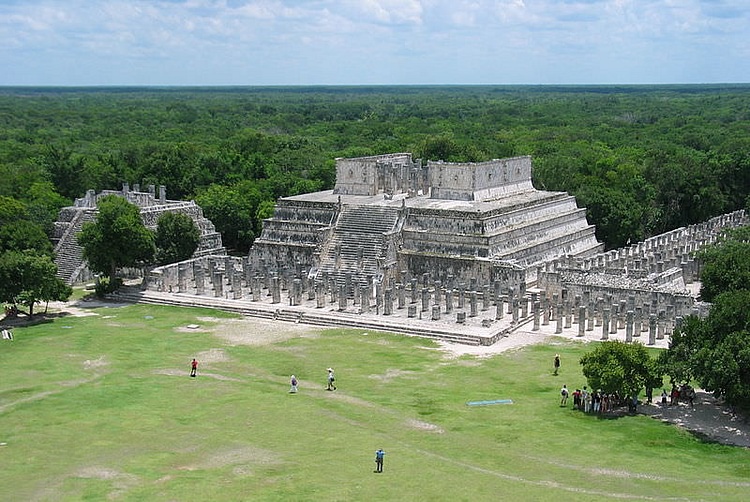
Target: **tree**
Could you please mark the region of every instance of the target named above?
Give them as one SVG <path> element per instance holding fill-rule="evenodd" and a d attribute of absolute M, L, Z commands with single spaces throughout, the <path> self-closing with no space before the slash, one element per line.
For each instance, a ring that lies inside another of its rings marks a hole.
<path fill-rule="evenodd" d="M 586 354 L 580 359 L 580 363 L 583 367 L 583 373 L 591 389 L 599 389 L 606 393 L 617 393 L 622 396 L 636 396 L 640 390 L 647 386 L 654 386 L 655 382 L 660 381 L 654 360 L 650 357 L 646 348 L 640 343 L 625 343 L 618 341 L 607 341 L 599 344 L 590 352 Z"/>
<path fill-rule="evenodd" d="M 28 250 L 35 250 L 41 253 L 52 254 L 52 246 L 41 225 L 30 220 L 29 208 L 24 202 L 0 195 L 0 252 L 7 250 L 23 251 Z"/>
<path fill-rule="evenodd" d="M 750 303 L 750 290 L 739 290 L 725 292 L 717 296 L 707 318 L 701 319 L 694 316 L 689 317 L 677 333 L 673 333 L 669 349 L 660 355 L 659 363 L 675 383 L 686 382 L 693 378 L 706 390 L 713 393 L 715 397 L 725 399 L 728 404 L 750 410 L 750 311 L 747 307 Z"/>
<path fill-rule="evenodd" d="M 160 266 L 189 259 L 198 247 L 201 240 L 201 232 L 190 217 L 182 213 L 166 212 L 158 218 L 155 242 L 156 247 L 155 260 Z"/>
<path fill-rule="evenodd" d="M 139 266 L 152 261 L 155 252 L 154 237 L 153 233 L 145 227 L 141 219 L 140 209 L 120 196 L 110 195 L 99 200 L 96 221 L 84 223 L 82 230 L 77 236 L 79 244 L 83 247 L 83 256 L 92 271 L 106 274 L 113 285 L 117 268 Z"/>
<path fill-rule="evenodd" d="M 45 301 L 66 301 L 72 293 L 72 289 L 63 282 L 57 275 L 57 268 L 50 256 L 32 252 L 6 251 L 0 255 L 0 301 L 16 305 L 25 305 L 28 309 L 28 317 L 33 316 L 34 305 L 38 302 Z"/>
<path fill-rule="evenodd" d="M 718 295 L 723 292 L 733 291 L 750 288 L 750 225 L 728 231 L 714 246 L 707 247 L 697 255 L 703 263 L 701 274 L 701 296 L 703 300 L 711 302 Z"/>

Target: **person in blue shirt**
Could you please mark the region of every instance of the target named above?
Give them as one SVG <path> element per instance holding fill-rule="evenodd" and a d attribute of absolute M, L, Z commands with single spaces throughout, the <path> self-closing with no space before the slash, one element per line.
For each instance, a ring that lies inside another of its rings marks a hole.
<path fill-rule="evenodd" d="M 379 448 L 375 453 L 376 471 L 374 472 L 380 473 L 384 472 L 383 471 L 383 464 L 385 452 L 382 448 Z"/>

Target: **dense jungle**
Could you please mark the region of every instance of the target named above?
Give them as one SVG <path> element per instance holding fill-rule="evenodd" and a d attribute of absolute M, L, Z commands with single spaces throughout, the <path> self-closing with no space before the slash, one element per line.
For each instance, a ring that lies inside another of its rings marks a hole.
<path fill-rule="evenodd" d="M 166 185 L 169 199 L 196 199 L 223 236 L 224 244 L 234 252 L 247 252 L 278 197 L 332 188 L 335 181 L 335 158 L 411 151 L 415 158 L 467 162 L 522 155 L 533 156 L 534 184 L 538 189 L 570 192 L 587 211 L 589 222 L 597 226 L 597 238 L 612 248 L 747 206 L 750 187 L 750 85 L 732 85 L 646 86 L 454 86 L 131 88 L 0 88 L 0 225 L 50 230 L 58 210 L 89 190 L 118 189 L 125 183 Z M 7 226 L 0 249 L 13 248 Z"/>

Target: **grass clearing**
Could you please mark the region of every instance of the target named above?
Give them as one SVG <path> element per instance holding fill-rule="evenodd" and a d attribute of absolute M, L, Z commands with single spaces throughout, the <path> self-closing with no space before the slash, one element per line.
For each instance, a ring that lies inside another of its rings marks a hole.
<path fill-rule="evenodd" d="M 487 358 L 449 358 L 429 340 L 347 329 L 320 330 L 303 326 L 246 321 L 212 310 L 136 305 L 91 309 L 96 316 L 58 318 L 51 322 L 14 330 L 17 340 L 0 344 L 0 423 L 1 499 L 14 500 L 293 500 L 596 500 L 618 498 L 641 500 L 745 500 L 749 488 L 749 450 L 704 442 L 689 433 L 644 416 L 599 419 L 559 406 L 559 387 L 584 385 L 577 359 L 587 350 L 585 345 L 564 341 L 553 346 L 533 346 Z M 374 452 L 379 446 L 386 450 L 384 474 L 374 474 Z M 326 367 L 335 367 L 338 391 L 325 392 Z M 514 404 L 470 407 L 467 401 L 512 399 Z M 550 373 L 553 353 L 561 353 L 563 363 L 559 377 Z M 288 395 L 290 374 L 300 379 L 300 393 Z M 188 378 L 191 357 L 199 359 L 198 379 Z"/>

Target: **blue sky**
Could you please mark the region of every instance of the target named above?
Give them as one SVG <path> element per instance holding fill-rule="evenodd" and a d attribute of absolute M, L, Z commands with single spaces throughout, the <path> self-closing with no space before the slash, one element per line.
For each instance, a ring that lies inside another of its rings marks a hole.
<path fill-rule="evenodd" d="M 750 83 L 750 0 L 145 0 L 0 0 L 0 85 L 205 85 L 428 84 L 583 84 Z"/>

